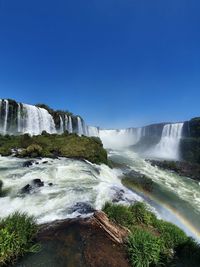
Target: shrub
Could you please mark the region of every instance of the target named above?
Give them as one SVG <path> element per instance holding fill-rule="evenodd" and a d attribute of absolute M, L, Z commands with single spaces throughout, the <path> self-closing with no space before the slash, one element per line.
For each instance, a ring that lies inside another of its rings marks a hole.
<path fill-rule="evenodd" d="M 128 252 L 131 264 L 135 267 L 147 267 L 151 264 L 157 265 L 160 261 L 160 254 L 162 246 L 160 239 L 152 234 L 142 229 L 136 229 L 128 238 L 127 246 L 128 248 Z"/>
<path fill-rule="evenodd" d="M 160 234 L 160 236 L 164 242 L 166 248 L 173 248 L 173 249 L 182 244 L 186 242 L 188 237 L 186 235 L 180 228 L 173 224 L 172 223 L 161 220 L 157 220 L 157 221 L 154 226 L 156 227 Z"/>
<path fill-rule="evenodd" d="M 36 144 L 33 144 L 29 146 L 28 145 L 27 149 L 22 152 L 24 156 L 37 157 L 38 157 L 42 155 L 42 150 L 43 150 L 41 146 Z"/>
<path fill-rule="evenodd" d="M 109 203 L 107 202 L 104 207 L 103 210 L 111 220 L 115 221 L 114 222 L 127 227 L 132 225 L 134 221 L 134 217 L 132 213 L 128 207 L 123 205 Z"/>
<path fill-rule="evenodd" d="M 37 228 L 36 223 L 33 217 L 29 217 L 25 214 L 21 214 L 17 212 L 0 221 L 0 266 L 12 263 L 19 257 L 23 255 L 27 252 L 37 252 L 39 248 L 39 245 L 32 243 L 35 237 L 37 232 Z"/>
<path fill-rule="evenodd" d="M 177 265 L 175 264 L 180 264 L 181 267 L 193 266 L 197 267 L 200 266 L 200 244 L 199 244 L 192 238 L 188 238 L 187 241 L 178 246 L 176 250 L 176 258 L 174 262 L 173 262 L 175 267 Z"/>
<path fill-rule="evenodd" d="M 154 214 L 148 210 L 148 208 L 146 204 L 142 202 L 136 202 L 132 205 L 131 205 L 129 209 L 130 209 L 133 214 L 135 223 L 138 224 L 152 225 L 155 220 L 157 219 L 155 215 L 156 214 Z"/>

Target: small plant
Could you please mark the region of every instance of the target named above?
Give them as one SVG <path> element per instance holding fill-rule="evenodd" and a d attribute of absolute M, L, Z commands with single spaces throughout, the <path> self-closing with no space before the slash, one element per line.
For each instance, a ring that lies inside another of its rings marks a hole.
<path fill-rule="evenodd" d="M 114 204 L 107 202 L 104 207 L 103 210 L 108 216 L 110 219 L 119 224 L 127 227 L 132 225 L 134 221 L 134 217 L 132 213 L 129 208 L 129 207 L 123 205 L 115 204 Z"/>
<path fill-rule="evenodd" d="M 127 246 L 128 248 L 128 252 L 131 264 L 135 267 L 149 267 L 151 263 L 152 264 L 157 265 L 160 261 L 160 254 L 162 246 L 160 239 L 152 234 L 148 232 L 143 229 L 136 229 L 128 238 Z"/>
<path fill-rule="evenodd" d="M 36 235 L 37 231 L 37 226 L 35 221 L 33 217 L 30 217 L 25 214 L 21 214 L 17 212 L 0 221 L 0 266 L 8 265 L 12 263 L 19 257 L 23 255 L 28 252 L 37 252 L 39 249 L 39 245 L 33 243 L 33 241 Z"/>
<path fill-rule="evenodd" d="M 155 225 L 160 234 L 160 236 L 164 242 L 166 248 L 173 248 L 173 249 L 182 244 L 186 242 L 188 238 L 184 232 L 180 228 L 173 224 L 172 223 L 161 220 L 157 220 L 156 224 Z"/>
<path fill-rule="evenodd" d="M 134 220 L 136 224 L 139 224 L 152 225 L 155 220 L 157 219 L 155 215 L 155 214 L 148 210 L 148 208 L 146 204 L 142 202 L 135 202 L 134 204 L 129 207 L 134 216 Z"/>

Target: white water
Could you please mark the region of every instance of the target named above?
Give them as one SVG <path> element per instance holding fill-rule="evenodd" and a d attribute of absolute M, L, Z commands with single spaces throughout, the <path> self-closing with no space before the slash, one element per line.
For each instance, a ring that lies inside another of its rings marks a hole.
<path fill-rule="evenodd" d="M 184 230 L 188 235 L 193 237 L 200 242 L 200 223 L 199 225 L 200 217 L 200 184 L 196 181 L 185 177 L 181 177 L 175 173 L 168 171 L 162 170 L 157 167 L 152 166 L 150 163 L 140 157 L 132 151 L 128 150 L 123 150 L 119 151 L 111 151 L 110 154 L 111 159 L 117 162 L 121 163 L 125 163 L 130 168 L 128 172 L 132 170 L 136 171 L 152 179 L 154 183 L 159 187 L 153 190 L 151 194 L 147 194 L 146 200 L 150 205 L 154 207 L 157 213 L 163 219 L 171 222 L 175 224 Z M 148 197 L 151 195 L 152 199 Z"/>
<path fill-rule="evenodd" d="M 91 126 L 86 127 L 88 128 L 88 136 L 92 136 L 99 137 L 99 129 L 97 127 Z"/>
<path fill-rule="evenodd" d="M 135 144 L 139 141 L 141 137 L 142 129 L 140 128 L 128 128 L 130 129 L 112 130 L 101 130 L 99 131 L 99 135 L 105 147 L 108 148 L 117 149 L 127 147 Z"/>
<path fill-rule="evenodd" d="M 175 123 L 173 124 L 168 124 L 164 126 L 162 133 L 161 139 L 159 143 L 152 149 L 146 152 L 145 155 L 150 156 L 152 156 L 158 158 L 169 159 L 178 160 L 179 158 L 179 149 L 180 141 L 182 134 L 183 123 Z"/>
<path fill-rule="evenodd" d="M 3 101 L 5 102 L 5 117 L 3 131 L 5 135 L 7 131 L 8 114 L 9 108 L 8 100 Z"/>
<path fill-rule="evenodd" d="M 49 133 L 55 133 L 62 134 L 66 128 L 70 134 L 74 132 L 80 135 L 88 135 L 88 128 L 84 121 L 79 117 L 73 117 L 76 119 L 72 124 L 72 117 L 66 114 L 64 118 L 60 114 L 60 125 L 59 129 L 56 129 L 56 125 L 52 116 L 46 109 L 37 107 L 32 105 L 17 103 L 18 107 L 16 112 L 15 117 L 11 116 L 12 118 L 10 122 L 8 128 L 9 105 L 9 101 L 0 99 L 0 130 L 1 134 L 21 134 L 28 133 L 31 135 L 37 135 L 42 133 L 43 130 Z M 73 123 L 75 124 L 73 127 Z M 4 110 L 4 112 L 1 111 Z M 17 124 L 16 122 L 17 119 Z"/>
<path fill-rule="evenodd" d="M 63 120 L 61 116 L 59 116 L 60 120 L 60 129 L 59 133 L 61 133 L 61 135 L 64 131 L 64 124 Z"/>
<path fill-rule="evenodd" d="M 78 129 L 78 133 L 80 136 L 84 134 L 83 126 L 82 125 L 82 121 L 80 117 L 77 117 L 77 123 Z"/>
<path fill-rule="evenodd" d="M 24 121 L 24 126 L 23 133 L 28 133 L 32 135 L 35 135 L 43 133 L 41 132 L 44 131 L 45 131 L 49 133 L 56 133 L 55 125 L 54 121 L 52 117 L 48 112 L 48 111 L 42 108 L 39 108 L 35 106 L 24 104 L 23 105 L 23 106 L 25 117 L 23 117 Z"/>
<path fill-rule="evenodd" d="M 108 166 L 102 165 L 101 166 L 82 161 L 67 159 L 58 159 L 54 160 L 48 159 L 44 159 L 39 161 L 40 164 L 29 167 L 21 167 L 24 160 L 8 157 L 0 157 L 0 176 L 5 188 L 9 189 L 10 191 L 8 196 L 0 198 L 0 202 L 1 210 L 0 217 L 4 217 L 18 210 L 36 216 L 39 223 L 41 223 L 69 217 L 75 217 L 80 215 L 80 213 L 76 211 L 72 211 L 73 206 L 78 202 L 82 202 L 89 203 L 94 209 L 101 209 L 105 202 L 116 198 L 117 193 L 123 190 L 123 194 L 121 202 L 127 202 L 129 203 L 135 200 L 141 200 L 141 198 L 124 187 L 121 183 L 118 177 L 121 173 L 120 171 L 110 169 Z M 33 193 L 22 196 L 19 192 L 21 188 L 30 183 L 34 178 L 40 178 L 44 183 L 44 187 L 37 188 Z M 44 165 L 42 162 L 47 160 L 49 162 Z M 49 186 L 48 183 L 53 183 L 53 186 Z"/>
<path fill-rule="evenodd" d="M 69 133 L 71 133 L 73 132 L 72 120 L 71 116 L 69 116 L 69 127 L 68 125 L 69 129 L 68 127 Z"/>
<path fill-rule="evenodd" d="M 17 121 L 18 133 L 23 132 L 23 130 L 21 130 L 21 105 L 18 103 L 17 119 Z"/>

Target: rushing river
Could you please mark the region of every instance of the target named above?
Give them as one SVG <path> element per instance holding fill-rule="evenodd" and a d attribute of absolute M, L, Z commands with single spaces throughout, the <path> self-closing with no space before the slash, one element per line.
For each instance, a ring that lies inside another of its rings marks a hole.
<path fill-rule="evenodd" d="M 88 162 L 69 159 L 45 159 L 37 160 L 37 163 L 29 167 L 22 167 L 26 159 L 19 159 L 11 157 L 0 157 L 0 178 L 3 182 L 3 187 L 8 192 L 5 196 L 0 198 L 0 205 L 1 209 L 0 216 L 4 217 L 18 210 L 33 215 L 37 218 L 38 223 L 42 223 L 71 217 L 85 216 L 92 212 L 90 208 L 101 209 L 105 202 L 111 200 L 122 203 L 131 203 L 136 200 L 141 201 L 145 201 L 149 204 L 159 217 L 172 222 L 179 226 L 188 234 L 200 241 L 200 186 L 197 182 L 185 177 L 181 177 L 173 173 L 158 169 L 131 151 L 125 150 L 113 150 L 109 152 L 109 157 L 117 163 L 123 163 L 126 167 L 111 169 L 104 165 L 96 165 Z M 155 189 L 152 194 L 147 194 L 137 191 L 132 191 L 123 186 L 120 179 L 131 170 L 135 170 L 143 174 L 152 179 L 155 186 Z M 38 178 L 44 182 L 44 187 L 36 187 L 28 194 L 21 194 L 20 190 L 27 184 L 31 184 L 32 180 Z M 48 185 L 53 182 L 53 185 Z"/>

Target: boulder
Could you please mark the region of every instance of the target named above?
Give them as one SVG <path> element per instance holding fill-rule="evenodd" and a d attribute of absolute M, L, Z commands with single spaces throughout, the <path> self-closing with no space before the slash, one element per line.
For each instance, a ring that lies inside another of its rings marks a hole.
<path fill-rule="evenodd" d="M 44 182 L 42 181 L 38 178 L 32 180 L 33 185 L 37 187 L 41 187 L 44 186 Z"/>
<path fill-rule="evenodd" d="M 29 161 L 25 161 L 23 164 L 23 167 L 28 167 L 32 166 L 35 162 L 34 160 L 27 160 Z"/>
<path fill-rule="evenodd" d="M 29 194 L 33 188 L 32 187 L 30 184 L 28 184 L 25 186 L 20 190 L 21 194 Z"/>
<path fill-rule="evenodd" d="M 71 211 L 72 209 L 72 213 L 75 212 L 79 212 L 81 214 L 86 214 L 93 213 L 95 211 L 93 207 L 88 203 L 84 202 L 78 202 L 72 207 Z"/>

